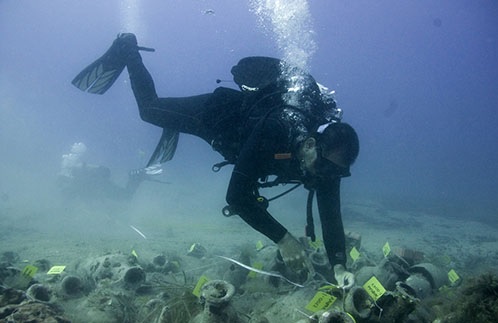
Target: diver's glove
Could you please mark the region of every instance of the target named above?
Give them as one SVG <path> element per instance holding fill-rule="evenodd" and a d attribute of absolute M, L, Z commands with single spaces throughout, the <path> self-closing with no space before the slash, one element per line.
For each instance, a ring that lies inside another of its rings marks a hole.
<path fill-rule="evenodd" d="M 346 290 L 350 289 L 355 283 L 355 278 L 354 274 L 346 270 L 344 266 L 342 264 L 338 264 L 334 266 L 334 277 L 339 287 Z"/>
<path fill-rule="evenodd" d="M 285 264 L 289 269 L 300 276 L 304 274 L 310 279 L 313 275 L 314 271 L 310 261 L 306 255 L 304 247 L 297 239 L 288 232 L 287 232 L 281 240 L 277 243 L 280 253 Z"/>

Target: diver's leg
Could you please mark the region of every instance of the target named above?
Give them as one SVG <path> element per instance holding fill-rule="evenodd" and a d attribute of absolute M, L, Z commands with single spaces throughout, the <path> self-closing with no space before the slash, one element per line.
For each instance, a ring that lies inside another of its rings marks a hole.
<path fill-rule="evenodd" d="M 187 133 L 202 137 L 205 135 L 202 130 L 201 118 L 204 106 L 211 94 L 206 94 L 189 97 L 177 98 L 158 98 L 153 79 L 143 63 L 139 52 L 135 51 L 128 56 L 127 63 L 127 68 L 129 73 L 132 89 L 134 93 L 142 120 L 160 127 L 165 128 L 173 129 L 183 133 Z"/>
<path fill-rule="evenodd" d="M 142 120 L 161 127 L 198 136 L 210 144 L 215 135 L 225 131 L 225 127 L 234 127 L 233 120 L 239 120 L 236 116 L 242 103 L 242 92 L 230 89 L 219 88 L 213 93 L 181 98 L 158 98 L 153 80 L 149 72 L 144 65 L 136 43 L 136 37 L 132 34 L 126 34 L 118 39 L 126 64 L 129 73 L 132 89 L 134 93 Z"/>
<path fill-rule="evenodd" d="M 203 117 L 206 101 L 210 98 L 212 94 L 204 94 L 189 97 L 169 98 L 159 98 L 152 103 L 140 108 L 141 118 L 145 121 L 159 126 L 177 130 L 183 133 L 191 134 L 205 139 L 205 131 L 203 123 Z"/>

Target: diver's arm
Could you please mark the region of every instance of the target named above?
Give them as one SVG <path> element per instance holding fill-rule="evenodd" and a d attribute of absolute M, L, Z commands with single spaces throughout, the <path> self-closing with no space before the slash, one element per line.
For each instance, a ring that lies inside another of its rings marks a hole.
<path fill-rule="evenodd" d="M 276 243 L 281 240 L 287 231 L 270 213 L 257 202 L 257 198 L 255 192 L 257 181 L 266 162 L 270 160 L 275 152 L 274 148 L 283 142 L 282 133 L 277 122 L 266 120 L 264 127 L 257 127 L 252 133 L 244 145 L 240 152 L 230 180 L 226 198 L 228 203 L 234 212 L 240 216 L 243 220 L 256 230 L 263 234 Z M 262 140 L 264 137 L 264 144 Z"/>
<path fill-rule="evenodd" d="M 184 97 L 158 97 L 153 80 L 149 72 L 143 63 L 139 52 L 137 51 L 128 56 L 127 61 L 127 67 L 133 92 L 138 106 L 141 120 L 172 131 L 167 132 L 172 137 L 176 131 L 195 135 L 208 140 L 203 123 L 203 115 L 205 112 L 206 104 L 213 100 L 220 99 L 211 93 Z M 222 104 L 228 104 L 224 100 Z M 169 140 L 170 137 L 165 137 Z"/>
<path fill-rule="evenodd" d="M 287 232 L 287 230 L 263 207 L 257 202 L 256 197 L 252 191 L 253 181 L 248 178 L 245 174 L 234 171 L 231 177 L 229 187 L 227 194 L 227 201 L 234 213 L 238 214 L 246 223 L 259 232 L 263 234 L 276 243 L 280 241 Z"/>
<path fill-rule="evenodd" d="M 318 206 L 322 228 L 324 242 L 330 264 L 333 266 L 337 264 L 341 264 L 345 266 L 346 262 L 345 247 L 345 235 L 342 220 L 340 205 L 340 178 L 336 178 L 319 184 L 317 191 L 316 190 Z"/>

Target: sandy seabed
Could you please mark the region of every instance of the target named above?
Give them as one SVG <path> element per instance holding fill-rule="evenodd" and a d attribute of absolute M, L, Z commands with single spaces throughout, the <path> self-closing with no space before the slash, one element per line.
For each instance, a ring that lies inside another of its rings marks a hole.
<path fill-rule="evenodd" d="M 84 291 L 83 295 L 70 297 L 61 295 L 60 282 L 65 275 L 77 275 L 91 267 L 107 256 L 129 259 L 132 254 L 136 262 L 127 266 L 140 266 L 147 270 L 146 283 L 152 284 L 158 281 L 170 285 L 170 280 L 150 276 L 152 272 L 174 276 L 174 283 L 179 283 L 188 294 L 203 275 L 212 279 L 227 279 L 227 271 L 233 270 L 236 265 L 215 256 L 220 255 L 241 260 L 241 254 L 250 254 L 252 265 L 258 263 L 267 271 L 275 251 L 273 243 L 252 229 L 236 216 L 226 219 L 212 204 L 204 208 L 202 201 L 183 206 L 179 202 L 169 210 L 160 205 L 146 208 L 133 206 L 133 201 L 125 205 L 116 203 L 78 203 L 38 209 L 4 204 L 0 210 L 0 255 L 15 254 L 11 265 L 20 269 L 42 259 L 53 265 L 66 265 L 65 272 L 57 279 L 41 270 L 34 276 L 35 280 L 50 287 L 51 302 L 62 304 L 62 316 L 73 322 L 108 322 L 117 309 L 106 311 L 101 303 L 98 311 L 84 311 L 98 303 L 81 300 L 97 293 L 96 289 L 107 287 L 113 292 L 98 295 L 103 303 L 110 302 L 119 293 L 139 302 L 129 306 L 134 314 L 118 315 L 115 321 L 142 322 L 193 321 L 202 309 L 190 309 L 187 316 L 180 315 L 165 317 L 159 307 L 155 308 L 147 302 L 158 297 L 158 290 L 153 287 L 148 290 L 132 291 L 127 287 L 116 293 L 117 284 L 123 277 L 108 277 L 108 286 L 102 280 Z M 446 272 L 452 269 L 463 279 L 498 269 L 498 228 L 470 220 L 451 219 L 434 214 L 390 210 L 370 201 L 343 203 L 343 218 L 346 230 L 361 236 L 360 256 L 368 257 L 375 264 L 383 259 L 383 247 L 388 243 L 392 250 L 407 249 L 423 253 L 423 262 L 433 263 Z M 238 300 L 233 302 L 238 311 L 240 322 L 300 322 L 312 314 L 305 308 L 317 290 L 316 286 L 305 292 L 290 288 L 285 283 L 271 284 L 266 276 L 258 275 L 252 283 L 238 286 Z M 158 265 L 153 265 L 155 257 L 162 255 L 176 266 L 171 272 L 158 270 Z M 297 236 L 303 232 L 305 216 L 286 227 Z M 203 248 L 200 257 L 187 256 L 195 243 Z M 257 245 L 265 247 L 266 253 L 257 250 Z M 319 221 L 315 219 L 317 232 L 319 236 Z M 184 297 L 174 291 L 170 296 Z M 114 267 L 124 265 L 123 260 Z"/>

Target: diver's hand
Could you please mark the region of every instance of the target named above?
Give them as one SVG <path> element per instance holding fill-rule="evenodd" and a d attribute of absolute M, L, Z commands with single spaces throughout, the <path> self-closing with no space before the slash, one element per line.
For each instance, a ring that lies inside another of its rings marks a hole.
<path fill-rule="evenodd" d="M 344 266 L 340 264 L 338 264 L 334 266 L 334 274 L 335 280 L 336 280 L 339 287 L 346 290 L 350 289 L 355 283 L 355 278 L 354 274 L 346 270 Z"/>
<path fill-rule="evenodd" d="M 290 270 L 298 274 L 306 274 L 309 278 L 313 271 L 311 263 L 307 257 L 303 246 L 297 239 L 287 232 L 281 240 L 277 243 L 280 253 L 285 264 Z"/>

